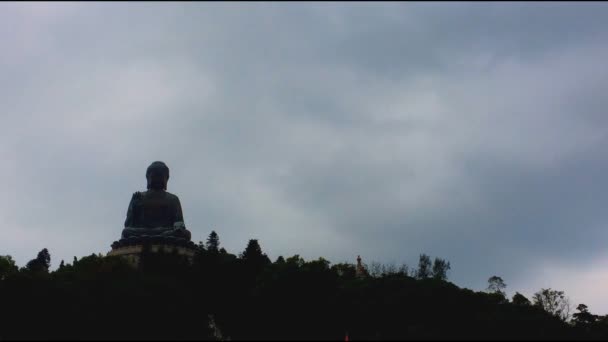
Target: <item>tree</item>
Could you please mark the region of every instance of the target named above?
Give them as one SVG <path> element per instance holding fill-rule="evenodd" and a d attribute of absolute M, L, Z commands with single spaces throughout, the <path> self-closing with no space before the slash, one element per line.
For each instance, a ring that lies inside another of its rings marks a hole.
<path fill-rule="evenodd" d="M 63 269 L 65 267 L 64 260 L 61 260 L 59 267 L 59 269 Z"/>
<path fill-rule="evenodd" d="M 525 305 L 529 305 L 532 303 L 526 297 L 518 292 L 516 292 L 514 296 L 512 298 L 512 303 L 516 305 L 525 306 Z"/>
<path fill-rule="evenodd" d="M 26 269 L 37 272 L 48 272 L 50 265 L 51 257 L 47 249 L 45 248 L 39 252 L 36 258 L 29 261 L 26 265 Z"/>
<path fill-rule="evenodd" d="M 369 268 L 369 275 L 376 278 L 381 277 L 383 273 L 382 268 L 382 264 L 378 262 L 372 261 Z"/>
<path fill-rule="evenodd" d="M 506 297 L 506 294 L 504 290 L 505 290 L 507 285 L 505 283 L 501 277 L 497 276 L 493 276 L 488 279 L 488 284 L 487 291 L 491 293 L 502 295 L 504 297 Z"/>
<path fill-rule="evenodd" d="M 243 253 L 239 256 L 244 260 L 249 262 L 260 263 L 270 263 L 269 258 L 262 251 L 257 239 L 250 239 L 247 246 Z"/>
<path fill-rule="evenodd" d="M 355 265 L 350 264 L 346 263 L 339 263 L 332 266 L 331 269 L 333 271 L 339 276 L 341 277 L 345 277 L 354 278 L 356 275 L 356 269 Z"/>
<path fill-rule="evenodd" d="M 291 257 L 288 257 L 285 261 L 286 264 L 289 265 L 295 266 L 297 268 L 301 267 L 304 265 L 305 261 L 304 259 L 300 257 L 301 256 L 297 254 Z"/>
<path fill-rule="evenodd" d="M 570 316 L 571 307 L 570 306 L 569 298 L 565 296 L 564 291 L 553 290 L 549 288 L 550 289 L 542 289 L 533 295 L 533 303 L 547 312 L 561 319 L 562 321 L 566 321 Z"/>
<path fill-rule="evenodd" d="M 212 253 L 219 253 L 219 247 L 220 243 L 218 234 L 214 231 L 212 231 L 209 236 L 207 240 L 206 245 L 207 251 L 211 252 Z"/>
<path fill-rule="evenodd" d="M 432 276 L 434 279 L 443 280 L 447 280 L 447 273 L 451 267 L 449 262 L 443 259 L 437 258 L 435 258 L 433 265 L 432 272 Z"/>
<path fill-rule="evenodd" d="M 429 278 L 430 277 L 432 273 L 431 268 L 431 260 L 429 256 L 425 254 L 421 254 L 419 258 L 419 262 L 418 267 L 416 274 L 416 277 L 419 279 Z"/>
<path fill-rule="evenodd" d="M 18 271 L 18 267 L 16 266 L 15 262 L 10 255 L 5 255 L 7 256 L 0 256 L 0 280 L 3 280 L 5 277 Z"/>
<path fill-rule="evenodd" d="M 591 324 L 597 321 L 597 320 L 599 316 L 597 315 L 591 314 L 588 310 L 588 309 L 587 305 L 583 304 L 579 304 L 576 309 L 578 312 L 573 314 L 573 320 L 576 325 L 582 325 Z"/>
<path fill-rule="evenodd" d="M 201 251 L 205 251 L 205 243 L 203 241 L 199 241 L 197 245 L 198 250 Z"/>
<path fill-rule="evenodd" d="M 325 271 L 330 270 L 330 262 L 324 258 L 320 257 L 316 260 L 314 260 L 306 263 L 305 266 L 310 270 L 315 270 L 320 271 L 318 270 Z"/>
<path fill-rule="evenodd" d="M 200 251 L 192 263 L 175 251 L 170 253 L 151 253 L 142 256 L 144 269 L 135 271 L 129 261 L 121 257 L 84 256 L 73 266 L 63 263 L 62 271 L 39 275 L 22 269 L 0 281 L 0 340 L 35 339 L 41 340 L 110 339 L 120 336 L 126 339 L 233 340 L 278 340 L 292 335 L 304 340 L 328 340 L 344 338 L 344 332 L 348 330 L 348 337 L 361 340 L 448 339 L 468 340 L 497 339 L 536 340 L 568 338 L 579 340 L 601 339 L 608 337 L 608 317 L 597 317 L 590 313 L 586 305 L 580 303 L 570 325 L 538 307 L 526 306 L 531 302 L 518 292 L 513 297 L 513 304 L 504 304 L 500 295 L 475 291 L 434 279 L 417 280 L 405 275 L 408 270 L 389 265 L 377 265 L 378 278 L 360 276 L 355 263 L 330 264 L 328 260 L 321 258 L 307 262 L 299 256 L 277 258 L 274 265 L 262 264 L 266 257 L 257 240 L 250 240 L 245 249 L 238 257 L 232 254 L 211 254 Z M 422 257 L 422 263 L 428 277 L 439 275 L 448 263 L 428 263 L 429 257 Z M 0 257 L 0 270 L 16 269 L 10 257 Z M 129 310 L 116 310 L 116 302 L 129 303 Z M 53 315 L 45 314 L 47 308 L 53 308 Z M 182 315 L 194 309 L 197 315 Z M 504 287 L 498 286 L 498 292 L 505 292 Z"/>

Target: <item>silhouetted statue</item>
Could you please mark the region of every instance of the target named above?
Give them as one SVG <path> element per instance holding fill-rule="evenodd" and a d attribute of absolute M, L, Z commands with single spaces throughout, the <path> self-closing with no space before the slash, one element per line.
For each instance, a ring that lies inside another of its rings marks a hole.
<path fill-rule="evenodd" d="M 122 232 L 122 238 L 116 246 L 133 244 L 147 241 L 161 243 L 169 243 L 190 244 L 191 234 L 185 227 L 181 205 L 178 197 L 166 191 L 169 174 L 169 169 L 163 162 L 157 161 L 151 164 L 146 171 L 147 185 L 147 191 L 134 193 L 128 207 L 125 227 Z"/>

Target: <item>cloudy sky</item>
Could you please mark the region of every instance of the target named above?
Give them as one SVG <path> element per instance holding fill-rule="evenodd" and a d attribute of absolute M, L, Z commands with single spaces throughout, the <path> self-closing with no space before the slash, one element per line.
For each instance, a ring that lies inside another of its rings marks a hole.
<path fill-rule="evenodd" d="M 108 252 L 111 243 L 119 238 L 132 192 L 145 189 L 145 170 L 152 161 L 164 160 L 172 170 L 168 190 L 181 198 L 186 222 L 195 242 L 205 239 L 212 229 L 219 233 L 222 246 L 238 254 L 250 238 L 257 238 L 270 258 L 299 254 L 307 259 L 323 256 L 334 262 L 354 262 L 358 253 L 368 262 L 416 264 L 420 252 L 451 261 L 451 280 L 458 285 L 481 291 L 492 274 L 504 278 L 511 296 L 516 290 L 528 296 L 545 286 L 566 291 L 574 305 L 585 302 L 593 313 L 608 314 L 608 114 L 608 3 L 37 3 L 0 3 L 0 175 L 5 185 L 0 201 L 0 254 L 11 254 L 21 267 L 43 247 L 50 249 L 54 268 L 63 259 Z"/>

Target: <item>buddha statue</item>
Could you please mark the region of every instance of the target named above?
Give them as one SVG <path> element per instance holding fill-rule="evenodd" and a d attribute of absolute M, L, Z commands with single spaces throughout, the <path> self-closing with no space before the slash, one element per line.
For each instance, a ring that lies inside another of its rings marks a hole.
<path fill-rule="evenodd" d="M 141 243 L 146 241 L 160 243 L 192 244 L 191 240 L 191 234 L 185 227 L 181 205 L 178 197 L 166 191 L 169 177 L 169 169 L 163 162 L 157 161 L 151 164 L 146 171 L 147 191 L 134 193 L 129 204 L 121 240 L 115 243 L 112 247 Z"/>

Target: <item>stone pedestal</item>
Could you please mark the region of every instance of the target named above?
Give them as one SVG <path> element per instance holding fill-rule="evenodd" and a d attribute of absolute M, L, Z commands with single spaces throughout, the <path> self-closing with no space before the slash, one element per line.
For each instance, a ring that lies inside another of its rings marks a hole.
<path fill-rule="evenodd" d="M 106 256 L 120 256 L 126 259 L 133 267 L 138 267 L 139 265 L 141 255 L 144 250 L 144 245 L 135 245 L 113 248 Z M 147 247 L 149 252 L 154 253 L 166 253 L 168 254 L 175 253 L 186 256 L 192 263 L 196 251 L 195 249 L 188 247 L 163 244 L 154 244 Z"/>

